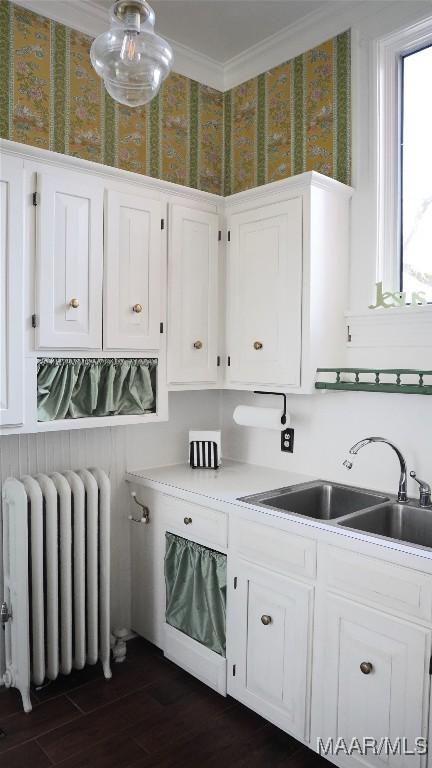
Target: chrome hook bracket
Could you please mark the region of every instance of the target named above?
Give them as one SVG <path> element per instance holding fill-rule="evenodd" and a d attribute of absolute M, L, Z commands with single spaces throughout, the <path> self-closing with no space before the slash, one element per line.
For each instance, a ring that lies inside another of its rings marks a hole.
<path fill-rule="evenodd" d="M 132 515 L 132 514 L 128 516 L 128 519 L 136 523 L 141 523 L 148 524 L 150 521 L 150 511 L 148 507 L 138 500 L 136 492 L 132 491 L 131 496 L 135 503 L 141 510 L 141 517 L 142 518 L 138 519 Z"/>

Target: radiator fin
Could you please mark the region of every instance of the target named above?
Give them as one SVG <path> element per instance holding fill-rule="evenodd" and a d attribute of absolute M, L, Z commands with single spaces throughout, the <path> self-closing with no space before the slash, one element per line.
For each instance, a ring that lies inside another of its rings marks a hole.
<path fill-rule="evenodd" d="M 11 478 L 4 483 L 3 541 L 5 570 L 5 598 L 12 611 L 12 618 L 6 626 L 6 662 L 5 685 L 19 688 L 25 711 L 30 711 L 30 681 L 37 685 L 90 664 L 102 663 L 105 678 L 111 677 L 110 664 L 110 484 L 108 476 L 100 468 L 24 477 L 19 481 Z"/>

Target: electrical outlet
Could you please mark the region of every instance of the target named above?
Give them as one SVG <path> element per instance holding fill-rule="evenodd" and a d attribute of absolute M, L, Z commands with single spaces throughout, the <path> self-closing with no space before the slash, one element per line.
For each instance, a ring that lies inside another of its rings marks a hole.
<path fill-rule="evenodd" d="M 294 428 L 285 428 L 281 433 L 281 451 L 286 452 L 293 453 L 294 445 Z"/>

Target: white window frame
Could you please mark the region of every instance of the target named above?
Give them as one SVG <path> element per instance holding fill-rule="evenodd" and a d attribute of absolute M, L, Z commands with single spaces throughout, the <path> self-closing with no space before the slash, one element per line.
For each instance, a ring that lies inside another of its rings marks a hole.
<path fill-rule="evenodd" d="M 377 148 L 377 231 L 378 237 L 377 280 L 382 282 L 387 290 L 400 291 L 400 243 L 401 221 L 400 199 L 401 189 L 401 158 L 402 98 L 401 85 L 402 57 L 432 43 L 432 18 L 428 18 L 376 40 L 374 53 L 377 76 L 376 108 L 377 122 L 376 126 Z"/>

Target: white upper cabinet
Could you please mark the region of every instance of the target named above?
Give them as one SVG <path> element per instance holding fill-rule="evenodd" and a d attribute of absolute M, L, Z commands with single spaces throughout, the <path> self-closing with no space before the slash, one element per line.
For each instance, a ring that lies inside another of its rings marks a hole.
<path fill-rule="evenodd" d="M 23 332 L 24 320 L 23 298 L 24 294 L 23 283 L 23 161 L 17 158 L 1 155 L 0 160 L 0 426 L 18 425 L 23 422 Z"/>
<path fill-rule="evenodd" d="M 228 223 L 227 266 L 227 294 L 228 304 L 226 342 L 226 379 L 228 388 L 245 389 L 264 388 L 304 393 L 313 391 L 316 368 L 337 365 L 344 359 L 346 340 L 346 325 L 344 315 L 347 303 L 349 252 L 349 203 L 351 189 L 332 179 L 311 172 L 232 196 L 226 200 Z"/>
<path fill-rule="evenodd" d="M 36 231 L 37 238 L 36 255 L 37 311 L 39 322 L 37 333 L 37 347 L 47 349 L 100 349 L 102 345 L 102 284 L 103 262 L 103 181 L 62 168 L 37 174 L 38 197 Z"/>
<path fill-rule="evenodd" d="M 176 204 L 170 205 L 169 227 L 168 280 L 168 384 L 197 383 L 215 384 L 217 380 L 218 350 L 218 214 Z"/>
<path fill-rule="evenodd" d="M 104 324 L 104 349 L 148 350 L 160 348 L 160 335 L 162 278 L 165 274 L 164 254 L 162 250 L 162 236 L 161 225 L 164 209 L 161 202 L 136 193 L 115 191 L 107 191 L 105 230 Z"/>
<path fill-rule="evenodd" d="M 227 371 L 229 381 L 296 386 L 300 383 L 302 280 L 302 198 L 298 197 L 284 202 L 265 206 L 231 216 L 227 279 L 228 291 L 228 343 L 229 367 Z"/>

